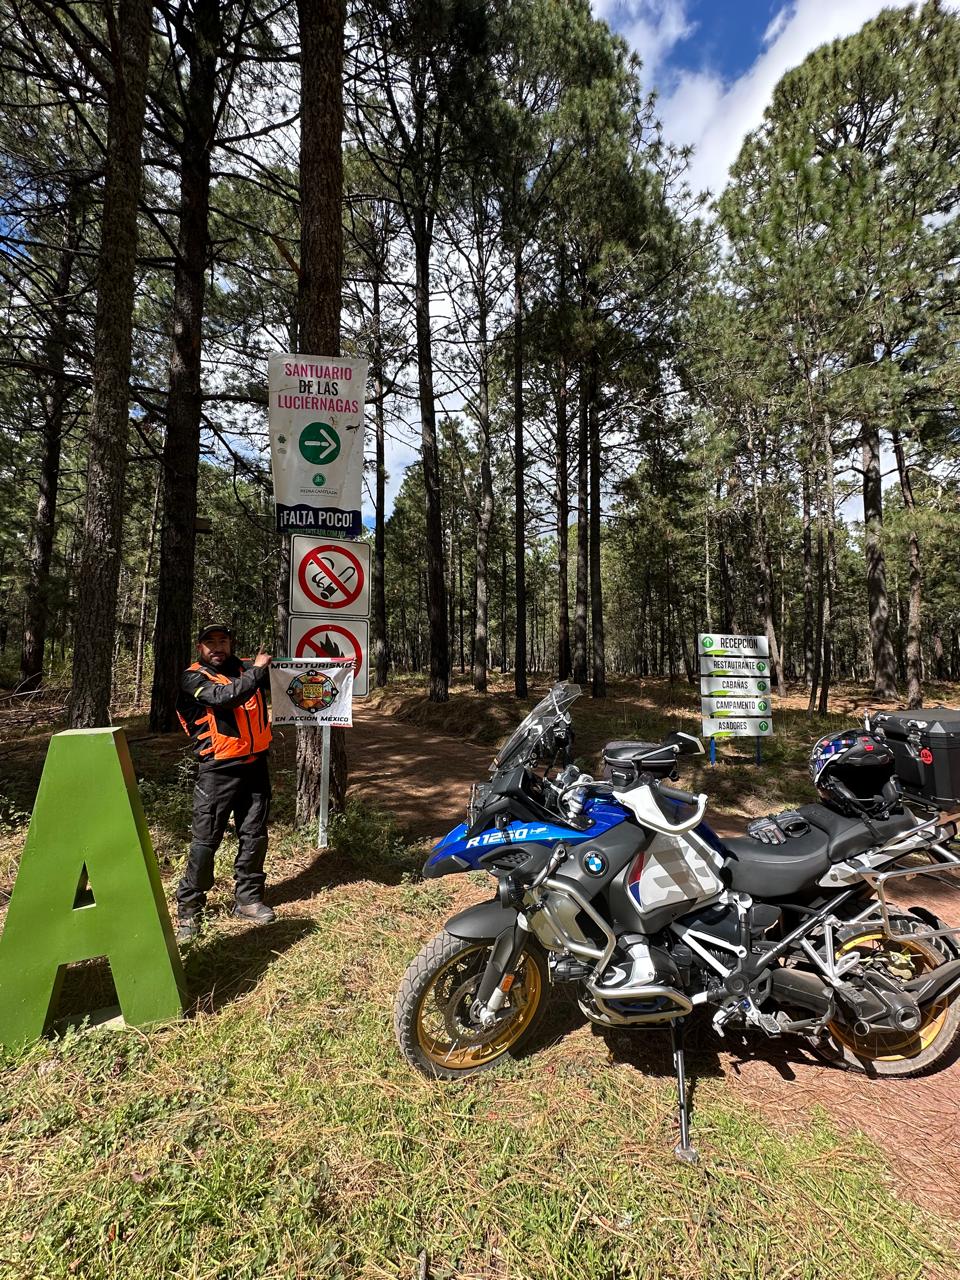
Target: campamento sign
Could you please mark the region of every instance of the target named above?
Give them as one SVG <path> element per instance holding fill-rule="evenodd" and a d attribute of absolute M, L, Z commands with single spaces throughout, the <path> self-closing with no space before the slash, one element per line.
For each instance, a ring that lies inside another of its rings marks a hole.
<path fill-rule="evenodd" d="M 272 468 L 278 533 L 305 531 L 355 538 L 361 531 L 361 498 L 363 459 L 363 426 L 367 361 L 343 357 L 282 353 L 269 358 L 269 420 Z"/>
<path fill-rule="evenodd" d="M 736 635 L 720 633 L 699 633 L 698 650 L 700 661 L 702 732 L 703 737 L 763 737 L 772 734 L 768 640 L 765 635 Z"/>

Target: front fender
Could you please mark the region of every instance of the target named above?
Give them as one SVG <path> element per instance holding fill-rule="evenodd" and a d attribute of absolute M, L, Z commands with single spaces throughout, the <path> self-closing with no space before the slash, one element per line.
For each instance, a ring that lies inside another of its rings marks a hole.
<path fill-rule="evenodd" d="M 517 921 L 517 913 L 515 909 L 503 907 L 496 898 L 486 902 L 470 907 L 456 915 L 446 922 L 444 926 L 445 931 L 453 936 L 464 940 L 477 941 L 493 941 L 508 929 L 513 929 Z"/>

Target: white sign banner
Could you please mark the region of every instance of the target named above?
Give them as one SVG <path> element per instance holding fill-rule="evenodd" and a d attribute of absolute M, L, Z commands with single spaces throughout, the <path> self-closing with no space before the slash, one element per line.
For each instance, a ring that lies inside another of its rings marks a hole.
<path fill-rule="evenodd" d="M 353 662 L 341 660 L 279 660 L 272 662 L 270 670 L 271 692 L 271 720 L 274 725 L 325 725 L 337 727 L 352 727 L 352 707 L 354 676 Z"/>
<path fill-rule="evenodd" d="M 726 655 L 767 658 L 770 654 L 766 635 L 741 636 L 716 633 L 700 633 L 698 637 L 698 653 L 710 655 Z"/>
<path fill-rule="evenodd" d="M 364 619 L 332 619 L 315 615 L 290 615 L 287 652 L 292 659 L 309 659 L 348 658 L 353 662 L 355 673 L 353 696 L 357 698 L 367 696 L 369 681 L 369 623 Z"/>
<path fill-rule="evenodd" d="M 360 534 L 364 409 L 367 361 L 334 356 L 279 353 L 269 357 L 269 419 L 271 454 L 278 532 L 291 533 L 300 530 L 351 537 Z"/>
<path fill-rule="evenodd" d="M 704 675 L 701 679 L 701 695 L 713 697 L 755 697 L 770 694 L 770 681 L 764 678 L 731 676 L 723 677 L 708 676 Z"/>
<path fill-rule="evenodd" d="M 772 713 L 769 698 L 759 697 L 730 697 L 710 696 L 702 698 L 702 714 L 708 717 L 712 716 L 718 717 L 722 714 L 728 714 L 736 717 L 749 716 L 768 716 Z"/>
<path fill-rule="evenodd" d="M 721 655 L 710 656 L 701 653 L 700 660 L 701 675 L 769 676 L 769 661 L 764 658 L 725 657 Z"/>
<path fill-rule="evenodd" d="M 304 535 L 296 535 L 292 538 L 290 584 L 290 611 L 295 613 L 365 617 L 370 613 L 370 546 L 366 543 L 351 541 L 324 541 Z"/>
<path fill-rule="evenodd" d="M 702 719 L 702 736 L 707 737 L 719 736 L 748 737 L 770 736 L 774 733 L 771 718 L 740 718 L 732 716 L 717 717 L 704 715 Z"/>

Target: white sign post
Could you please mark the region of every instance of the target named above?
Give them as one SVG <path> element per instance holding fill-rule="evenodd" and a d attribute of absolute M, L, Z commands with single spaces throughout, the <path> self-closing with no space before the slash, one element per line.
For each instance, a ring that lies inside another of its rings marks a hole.
<path fill-rule="evenodd" d="M 699 633 L 698 652 L 700 659 L 702 734 L 710 739 L 711 766 L 716 764 L 716 737 L 749 737 L 756 738 L 756 761 L 760 764 L 760 739 L 773 733 L 771 712 L 769 656 L 768 640 L 765 635 L 734 635 L 719 633 Z"/>
<path fill-rule="evenodd" d="M 302 531 L 354 538 L 361 532 L 361 501 L 365 388 L 368 362 L 337 356 L 278 353 L 269 357 L 269 425 L 277 525 L 279 533 Z"/>

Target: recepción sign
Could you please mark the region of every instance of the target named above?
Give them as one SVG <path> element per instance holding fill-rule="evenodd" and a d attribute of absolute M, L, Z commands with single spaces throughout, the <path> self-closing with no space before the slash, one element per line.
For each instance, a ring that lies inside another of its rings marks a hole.
<path fill-rule="evenodd" d="M 271 453 L 278 532 L 291 533 L 299 530 L 350 537 L 361 533 L 360 507 L 363 459 L 363 424 L 367 361 L 334 356 L 281 353 L 269 357 L 269 418 Z"/>
<path fill-rule="evenodd" d="M 745 636 L 716 633 L 700 633 L 698 639 L 698 650 L 701 654 L 714 655 L 767 658 L 770 654 L 766 635 L 749 635 Z"/>

